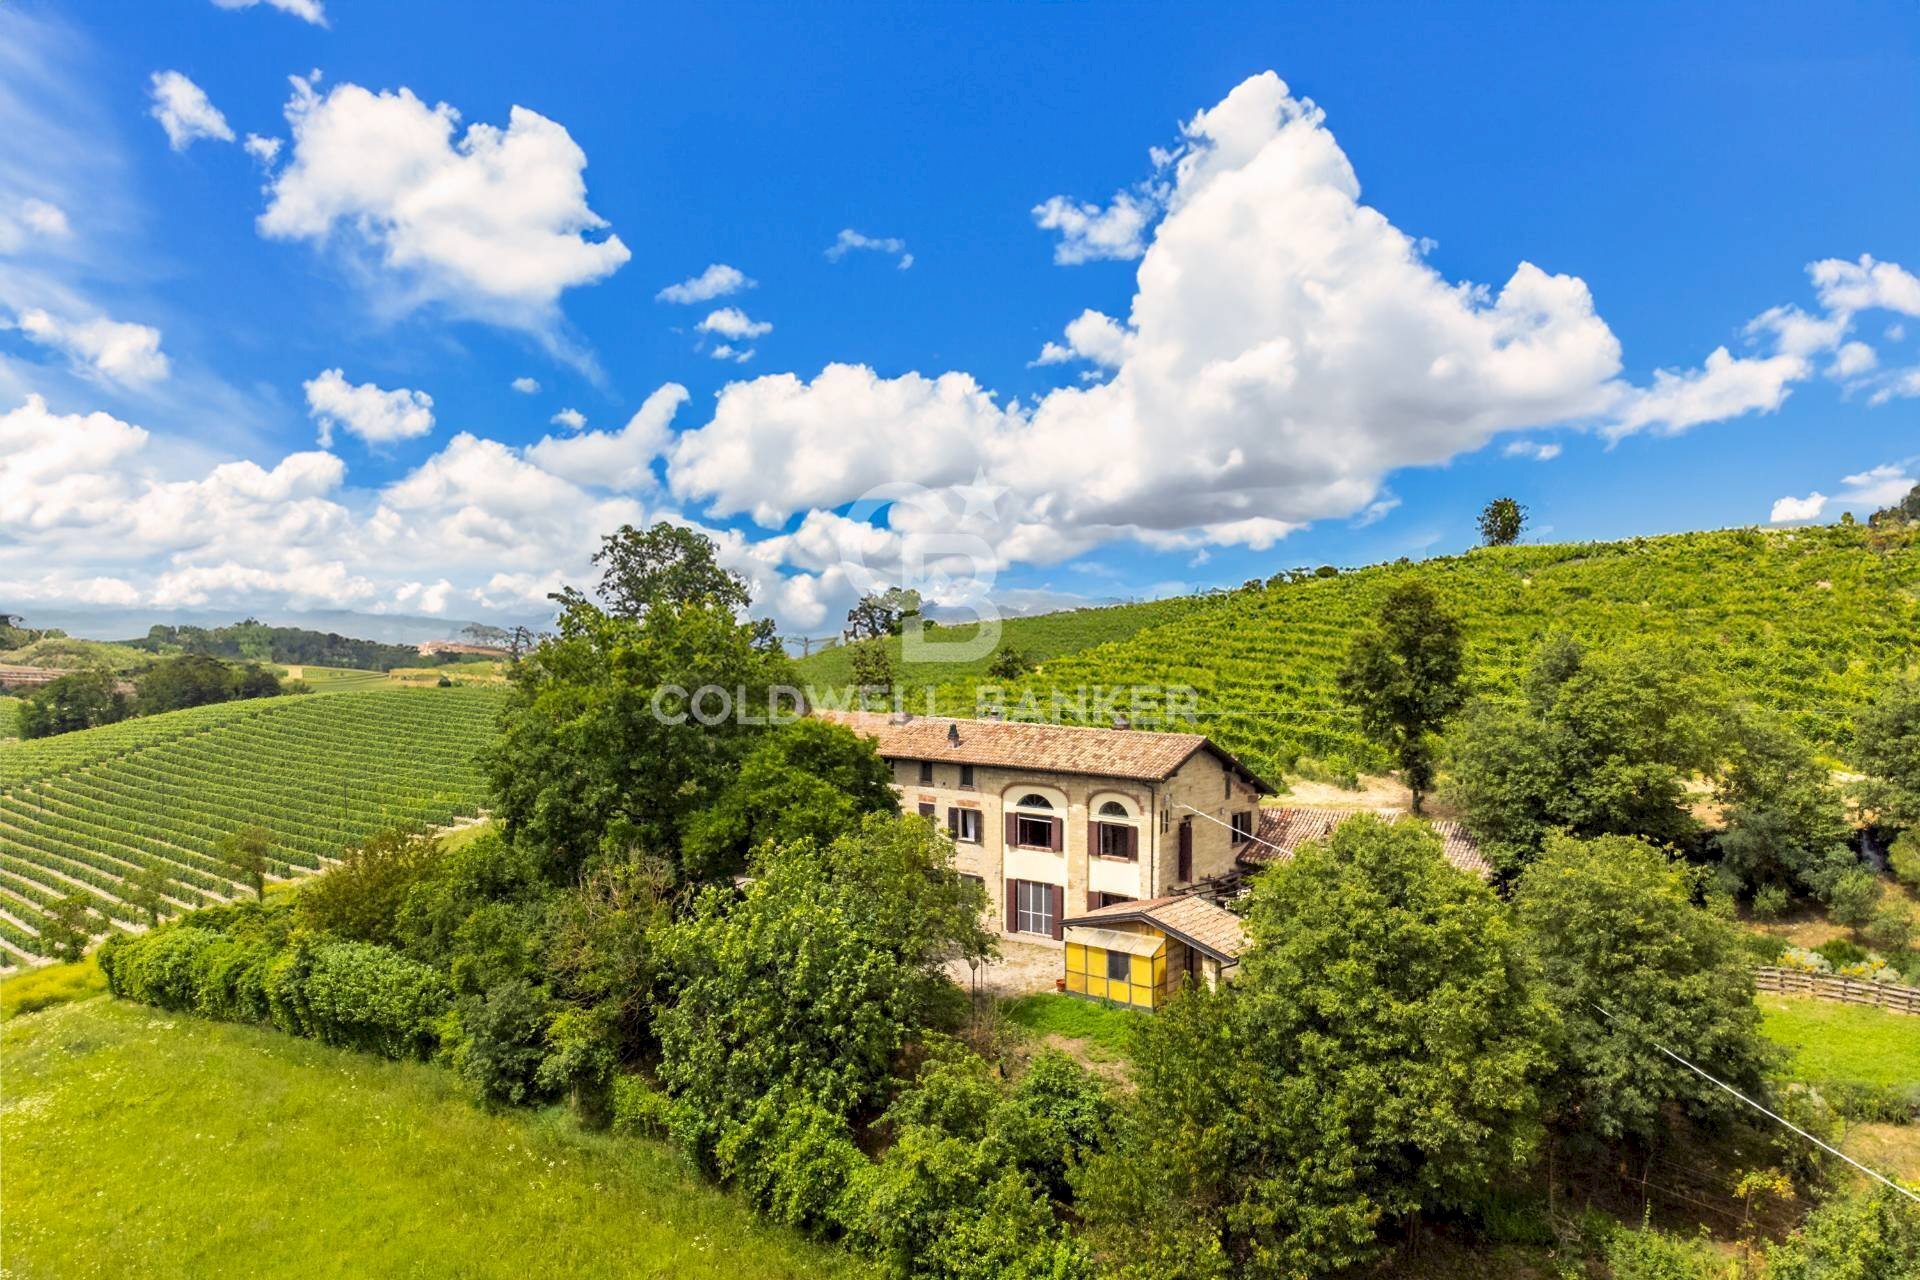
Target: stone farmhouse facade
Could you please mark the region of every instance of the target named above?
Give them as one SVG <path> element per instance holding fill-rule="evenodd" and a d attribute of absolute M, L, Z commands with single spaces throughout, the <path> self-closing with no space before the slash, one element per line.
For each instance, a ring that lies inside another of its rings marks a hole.
<path fill-rule="evenodd" d="M 1260 823 L 1260 801 L 1274 788 L 1203 735 L 883 713 L 821 710 L 814 714 L 871 738 L 891 769 L 903 812 L 927 815 L 955 839 L 957 870 L 984 885 L 994 926 L 1005 935 L 1042 944 L 1064 944 L 1066 920 L 1107 907 L 1174 896 L 1234 877 Z"/>

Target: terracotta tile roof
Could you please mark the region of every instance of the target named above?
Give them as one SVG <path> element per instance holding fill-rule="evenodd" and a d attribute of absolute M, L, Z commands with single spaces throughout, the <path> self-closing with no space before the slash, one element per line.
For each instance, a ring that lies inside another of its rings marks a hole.
<path fill-rule="evenodd" d="M 1249 842 L 1237 859 L 1251 869 L 1289 860 L 1300 844 L 1325 838 L 1344 820 L 1363 810 L 1341 810 L 1263 806 L 1254 842 Z M 1445 859 L 1455 867 L 1484 879 L 1490 879 L 1494 871 L 1472 836 L 1455 820 L 1425 820 L 1441 837 Z M 1378 815 L 1395 822 L 1408 815 L 1386 812 Z"/>
<path fill-rule="evenodd" d="M 821 709 L 812 714 L 875 739 L 882 758 L 921 760 L 1148 781 L 1165 781 L 1195 752 L 1207 749 L 1265 795 L 1273 791 L 1267 783 L 1201 734 L 1114 729 L 1009 721 L 917 716 L 897 717 L 889 713 Z M 957 743 L 949 730 L 957 729 Z"/>
<path fill-rule="evenodd" d="M 1160 929 L 1226 963 L 1236 962 L 1248 944 L 1240 917 L 1198 895 L 1182 895 L 1112 904 L 1063 920 L 1063 927 L 1110 924 L 1130 921 L 1143 922 Z"/>

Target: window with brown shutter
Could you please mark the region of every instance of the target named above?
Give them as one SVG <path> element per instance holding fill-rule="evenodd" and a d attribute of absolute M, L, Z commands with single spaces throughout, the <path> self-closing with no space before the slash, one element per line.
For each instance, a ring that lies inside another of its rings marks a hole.
<path fill-rule="evenodd" d="M 918 805 L 918 811 L 921 816 L 931 819 L 935 817 L 936 813 L 936 804 L 929 802 L 920 802 Z"/>

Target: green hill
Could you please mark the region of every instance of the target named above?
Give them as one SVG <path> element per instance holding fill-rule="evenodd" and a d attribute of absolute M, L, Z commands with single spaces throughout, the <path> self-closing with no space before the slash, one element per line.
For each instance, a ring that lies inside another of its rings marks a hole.
<path fill-rule="evenodd" d="M 1144 629 L 1178 619 L 1208 604 L 1209 597 L 1177 597 L 1161 600 L 1081 609 L 1003 619 L 999 649 L 1014 648 L 1032 662 L 1043 662 L 1098 645 L 1125 639 Z M 983 680 L 986 676 L 993 654 L 961 662 L 934 661 L 906 662 L 902 654 L 902 641 L 896 637 L 885 640 L 898 679 L 904 687 L 921 688 L 958 680 Z M 817 688 L 835 688 L 852 683 L 851 662 L 846 646 L 834 645 L 795 662 L 803 681 Z M 944 645 L 971 640 L 978 632 L 976 623 L 932 628 L 927 634 L 929 644 Z"/>
<path fill-rule="evenodd" d="M 271 835 L 271 875 L 288 878 L 314 870 L 371 831 L 397 824 L 439 825 L 478 812 L 486 794 L 475 756 L 490 735 L 503 695 L 484 689 L 394 689 L 217 704 L 29 742 L 0 743 L 0 964 L 12 964 L 41 948 L 34 931 L 44 905 L 77 889 L 92 893 L 108 918 L 131 925 L 141 914 L 122 901 L 122 879 L 142 865 L 159 865 L 176 883 L 170 896 L 187 905 L 237 892 L 233 872 L 216 857 L 220 838 L 245 826 L 260 825 Z"/>
<path fill-rule="evenodd" d="M 1300 582 L 1284 582 L 1166 605 L 1172 616 L 1103 643 L 1060 643 L 1055 655 L 1006 691 L 1009 715 L 1047 714 L 1053 690 L 1069 696 L 1063 719 L 1076 720 L 1077 691 L 1118 686 L 1190 686 L 1198 696 L 1197 726 L 1271 776 L 1293 768 L 1303 755 L 1337 766 L 1384 769 L 1383 756 L 1360 736 L 1355 719 L 1335 695 L 1334 676 L 1356 629 L 1368 624 L 1385 590 L 1410 576 L 1428 581 L 1466 621 L 1472 678 L 1483 690 L 1508 691 L 1536 642 L 1556 628 L 1602 644 L 1630 637 L 1664 637 L 1695 647 L 1700 661 L 1792 719 L 1799 729 L 1838 754 L 1850 743 L 1852 711 L 1885 675 L 1920 662 L 1920 546 L 1914 535 L 1845 525 L 1787 530 L 1728 530 L 1596 543 L 1481 549 L 1464 555 L 1378 566 Z M 972 671 L 913 668 L 900 681 L 918 705 L 927 687 L 948 714 L 970 714 L 981 677 Z M 1053 636 L 1072 636 L 1074 613 L 1019 621 Z"/>

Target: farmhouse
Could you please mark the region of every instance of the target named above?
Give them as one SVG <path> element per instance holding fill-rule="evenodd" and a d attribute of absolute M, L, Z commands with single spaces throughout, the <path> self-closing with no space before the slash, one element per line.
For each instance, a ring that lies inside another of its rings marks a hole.
<path fill-rule="evenodd" d="M 818 715 L 870 737 L 891 769 L 903 811 L 920 813 L 942 824 L 956 841 L 958 871 L 984 885 L 998 929 L 1024 940 L 1065 945 L 1069 920 L 1119 906 L 1160 911 L 1160 900 L 1236 876 L 1260 820 L 1260 800 L 1274 789 L 1204 735 L 865 712 L 819 711 Z M 1159 950 L 1144 953 L 1148 987 L 1155 987 L 1158 961 L 1186 960 L 1163 941 Z M 1128 932 L 1153 925 L 1113 916 Z M 1215 964 L 1231 962 L 1222 950 Z"/>

